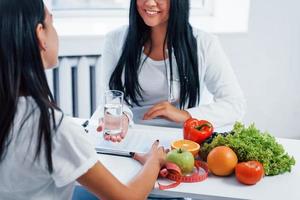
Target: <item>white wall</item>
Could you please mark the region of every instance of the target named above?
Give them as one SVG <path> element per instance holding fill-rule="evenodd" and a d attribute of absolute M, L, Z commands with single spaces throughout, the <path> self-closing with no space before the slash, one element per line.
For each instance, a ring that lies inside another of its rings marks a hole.
<path fill-rule="evenodd" d="M 267 130 L 278 137 L 284 137 L 300 139 L 300 40 L 300 0 L 251 0 L 249 28 L 249 32 L 245 34 L 221 34 L 220 37 L 222 44 L 230 59 L 238 77 L 248 102 L 248 111 L 244 121 L 247 123 L 254 122 L 261 130 Z"/>

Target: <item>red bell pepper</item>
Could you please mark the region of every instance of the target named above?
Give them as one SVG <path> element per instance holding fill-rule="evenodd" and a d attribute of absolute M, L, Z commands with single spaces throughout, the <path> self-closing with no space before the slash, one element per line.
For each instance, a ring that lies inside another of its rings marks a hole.
<path fill-rule="evenodd" d="M 213 127 L 211 123 L 205 120 L 198 120 L 193 118 L 189 118 L 191 119 L 186 120 L 183 126 L 184 135 L 184 139 L 190 140 L 198 143 L 199 145 L 212 135 L 213 131 Z"/>

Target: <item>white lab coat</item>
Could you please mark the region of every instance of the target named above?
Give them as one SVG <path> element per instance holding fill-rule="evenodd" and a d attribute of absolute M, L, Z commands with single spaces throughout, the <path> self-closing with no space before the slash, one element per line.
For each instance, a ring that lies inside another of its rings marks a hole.
<path fill-rule="evenodd" d="M 200 119 L 205 119 L 213 123 L 215 127 L 220 127 L 229 126 L 242 119 L 245 113 L 246 107 L 246 102 L 242 91 L 229 61 L 220 45 L 218 38 L 215 36 L 194 28 L 194 35 L 197 39 L 199 68 L 200 96 L 200 102 L 198 106 L 191 108 L 186 108 L 192 117 Z M 100 76 L 101 86 L 102 91 L 109 89 L 108 85 L 110 77 L 114 70 L 121 55 L 123 46 L 127 33 L 128 27 L 125 26 L 107 34 L 103 48 L 102 57 L 101 73 L 96 76 Z M 146 87 L 150 81 L 155 81 L 155 77 L 150 74 L 147 76 L 139 77 L 140 85 L 144 85 Z M 178 99 L 179 97 L 180 84 L 173 84 L 172 94 L 168 94 Z M 173 79 L 177 81 L 178 75 L 176 61 L 172 55 L 174 72 Z M 170 78 L 169 70 L 167 70 L 166 84 L 170 85 Z M 137 112 L 139 119 L 134 120 L 142 123 L 144 122 L 140 118 L 142 114 Z M 173 126 L 165 120 L 165 126 Z M 145 108 L 149 109 L 149 105 L 145 105 Z M 139 108 L 140 113 L 144 108 Z M 124 109 L 128 111 L 128 106 Z M 145 67 L 143 65 L 142 71 Z M 162 88 L 155 88 L 158 90 Z"/>

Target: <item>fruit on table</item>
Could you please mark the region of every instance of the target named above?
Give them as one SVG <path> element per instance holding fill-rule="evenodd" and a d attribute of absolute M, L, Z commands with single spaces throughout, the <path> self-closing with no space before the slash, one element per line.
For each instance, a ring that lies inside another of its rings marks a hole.
<path fill-rule="evenodd" d="M 264 170 L 263 166 L 260 162 L 256 161 L 250 161 L 246 162 L 242 162 L 237 164 L 235 170 L 235 174 L 238 181 L 244 184 L 249 185 L 253 185 L 260 181 L 261 179 L 264 175 Z"/>
<path fill-rule="evenodd" d="M 192 153 L 194 157 L 198 154 L 200 147 L 201 146 L 197 143 L 190 140 L 178 140 L 173 142 L 172 141 L 171 148 L 172 149 L 178 149 L 182 148 L 180 149 L 186 150 Z"/>
<path fill-rule="evenodd" d="M 190 140 L 196 142 L 200 144 L 208 138 L 210 137 L 213 132 L 213 127 L 211 123 L 205 120 L 198 120 L 193 118 L 189 118 L 191 119 L 186 120 L 183 126 L 184 138 L 185 139 Z"/>
<path fill-rule="evenodd" d="M 237 155 L 235 153 L 232 149 L 226 146 L 219 146 L 210 151 L 210 152 L 207 157 L 207 162 L 209 170 L 214 174 L 218 176 L 227 176 L 231 174 L 234 170 L 236 165 L 237 165 L 238 161 Z"/>
<path fill-rule="evenodd" d="M 186 150 L 182 149 L 173 149 L 168 153 L 166 158 L 167 162 L 170 162 L 176 164 L 181 170 L 183 174 L 186 174 L 192 172 L 194 167 L 194 157 L 192 153 Z"/>

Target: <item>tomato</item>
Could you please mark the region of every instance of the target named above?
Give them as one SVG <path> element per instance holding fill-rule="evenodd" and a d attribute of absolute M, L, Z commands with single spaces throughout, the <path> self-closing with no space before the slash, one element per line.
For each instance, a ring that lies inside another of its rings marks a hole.
<path fill-rule="evenodd" d="M 227 176 L 233 173 L 236 165 L 237 165 L 238 161 L 238 159 L 234 151 L 230 148 L 226 146 L 218 146 L 210 151 L 207 158 L 207 162 L 209 170 L 214 174 L 218 176 Z"/>
<path fill-rule="evenodd" d="M 183 126 L 184 128 L 184 139 L 189 140 L 196 142 L 200 144 L 208 138 L 210 137 L 213 132 L 213 127 L 211 123 L 205 120 L 198 120 L 193 118 L 189 118 L 191 119 L 186 120 Z"/>
<path fill-rule="evenodd" d="M 244 184 L 249 185 L 253 185 L 260 181 L 261 179 L 264 175 L 264 170 L 263 166 L 260 162 L 256 161 L 247 161 L 249 162 L 244 162 L 238 163 L 235 169 L 235 173 L 237 180 Z"/>

